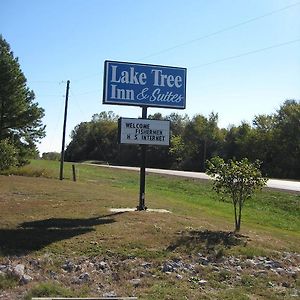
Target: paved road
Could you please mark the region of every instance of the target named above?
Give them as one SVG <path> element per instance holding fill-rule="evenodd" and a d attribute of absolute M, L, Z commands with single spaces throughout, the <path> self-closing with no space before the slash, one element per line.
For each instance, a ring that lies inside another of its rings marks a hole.
<path fill-rule="evenodd" d="M 145 171 L 149 173 L 164 174 L 175 176 L 185 177 L 190 178 L 204 179 L 206 180 L 210 179 L 210 177 L 204 173 L 197 172 L 179 171 L 171 170 L 157 169 L 147 168 Z M 275 179 L 269 179 L 267 183 L 267 187 L 275 189 L 285 190 L 289 191 L 300 192 L 300 181 L 283 180 Z M 130 170 L 138 171 L 141 169 L 134 167 L 117 166 L 103 165 L 97 165 L 103 167 L 114 168 Z"/>

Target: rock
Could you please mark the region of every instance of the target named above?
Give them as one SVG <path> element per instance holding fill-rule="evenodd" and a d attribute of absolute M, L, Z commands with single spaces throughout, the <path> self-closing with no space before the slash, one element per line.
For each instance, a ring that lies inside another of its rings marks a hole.
<path fill-rule="evenodd" d="M 40 269 L 41 267 L 40 260 L 36 259 L 31 259 L 29 262 L 30 266 L 35 267 L 33 268 Z"/>
<path fill-rule="evenodd" d="M 73 278 L 72 283 L 79 284 L 81 284 L 86 283 L 90 281 L 90 277 L 89 273 L 85 272 L 86 273 L 83 273 L 78 277 Z"/>
<path fill-rule="evenodd" d="M 288 275 L 293 277 L 294 279 L 298 279 L 296 278 L 300 275 L 299 273 L 299 269 L 297 272 L 295 269 L 291 268 L 290 267 L 287 271 L 286 269 L 286 274 L 288 274 Z"/>
<path fill-rule="evenodd" d="M 54 280 L 58 279 L 57 273 L 51 270 L 49 271 L 49 275 L 51 279 L 56 279 Z"/>
<path fill-rule="evenodd" d="M 199 285 L 204 285 L 209 281 L 202 279 L 198 281 Z"/>
<path fill-rule="evenodd" d="M 237 266 L 236 269 L 237 272 L 241 272 L 242 271 L 242 267 L 241 266 Z"/>
<path fill-rule="evenodd" d="M 151 268 L 152 264 L 147 262 L 143 262 L 145 263 L 141 263 L 143 264 L 141 265 L 144 269 L 148 269 Z"/>
<path fill-rule="evenodd" d="M 195 266 L 192 264 L 185 264 L 183 268 L 183 272 L 184 271 L 194 272 L 195 270 Z"/>
<path fill-rule="evenodd" d="M 78 280 L 82 283 L 85 283 L 89 281 L 90 281 L 90 277 L 89 273 L 85 272 L 86 273 L 81 274 L 78 279 L 80 279 Z"/>
<path fill-rule="evenodd" d="M 108 264 L 104 261 L 100 261 L 100 262 L 95 264 L 96 269 L 99 270 L 103 270 L 108 269 Z"/>
<path fill-rule="evenodd" d="M 263 262 L 263 266 L 264 268 L 269 269 L 277 268 L 281 267 L 280 263 L 275 261 L 269 260 L 267 260 Z"/>
<path fill-rule="evenodd" d="M 141 279 L 137 278 L 138 279 L 134 279 L 130 280 L 130 282 L 134 287 L 138 287 L 141 283 Z"/>
<path fill-rule="evenodd" d="M 290 283 L 288 282 L 283 282 L 282 285 L 283 287 L 288 288 L 290 287 Z"/>
<path fill-rule="evenodd" d="M 287 273 L 293 276 L 294 275 L 296 274 L 297 276 L 297 273 L 300 273 L 300 267 L 297 267 L 291 266 L 287 269 Z"/>
<path fill-rule="evenodd" d="M 139 276 L 140 274 L 140 277 L 144 277 L 148 274 L 144 272 L 140 272 Z"/>
<path fill-rule="evenodd" d="M 111 292 L 107 292 L 102 295 L 104 298 L 112 298 L 117 297 L 117 293 L 116 295 L 115 291 L 109 291 Z"/>
<path fill-rule="evenodd" d="M 258 270 L 260 271 L 256 271 L 254 275 L 257 276 L 263 276 L 269 273 L 265 270 Z"/>
<path fill-rule="evenodd" d="M 30 276 L 26 274 L 24 274 L 20 280 L 20 283 L 23 284 L 27 284 L 34 279 Z"/>
<path fill-rule="evenodd" d="M 62 269 L 68 272 L 72 272 L 75 268 L 75 264 L 74 263 L 70 261 L 66 261 L 64 265 L 63 264 Z"/>
<path fill-rule="evenodd" d="M 75 270 L 75 272 L 77 272 L 81 270 L 82 270 L 82 266 L 80 265 L 76 265 Z"/>
<path fill-rule="evenodd" d="M 13 276 L 19 278 L 17 279 L 21 279 L 22 277 L 25 273 L 25 267 L 23 264 L 20 264 L 16 265 L 14 268 L 13 266 L 12 273 Z"/>
<path fill-rule="evenodd" d="M 245 262 L 246 266 L 251 267 L 256 267 L 257 263 L 252 259 L 247 259 Z"/>
<path fill-rule="evenodd" d="M 273 270 L 275 271 L 275 272 L 280 275 L 283 275 L 287 272 L 282 268 L 277 268 Z"/>
<path fill-rule="evenodd" d="M 172 264 L 170 263 L 165 262 L 162 267 L 162 272 L 166 273 L 173 272 L 174 272 L 174 268 Z"/>
<path fill-rule="evenodd" d="M 179 274 L 176 274 L 176 278 L 180 280 L 184 279 L 183 278 L 183 276 Z"/>
<path fill-rule="evenodd" d="M 188 281 L 192 283 L 202 285 L 202 286 L 204 285 L 209 281 L 202 279 L 200 279 L 196 276 L 195 278 L 194 276 L 188 279 Z"/>
<path fill-rule="evenodd" d="M 209 263 L 209 259 L 206 257 L 199 257 L 199 263 L 202 265 L 208 265 Z"/>
<path fill-rule="evenodd" d="M 234 257 L 230 257 L 228 260 L 229 264 L 233 266 L 239 265 L 240 261 L 239 259 Z"/>
<path fill-rule="evenodd" d="M 268 282 L 268 284 L 270 287 L 274 287 L 276 285 L 271 282 Z"/>

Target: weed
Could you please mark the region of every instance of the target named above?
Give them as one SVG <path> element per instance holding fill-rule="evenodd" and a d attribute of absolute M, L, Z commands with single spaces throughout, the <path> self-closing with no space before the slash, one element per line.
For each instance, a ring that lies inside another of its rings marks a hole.
<path fill-rule="evenodd" d="M 225 248 L 222 246 L 218 246 L 215 250 L 215 256 L 216 260 L 220 260 L 225 254 Z"/>
<path fill-rule="evenodd" d="M 238 288 L 234 288 L 230 289 L 226 289 L 219 292 L 216 298 L 218 299 L 227 300 L 233 300 L 231 299 L 240 300 L 248 300 L 252 299 L 250 296 L 246 295 L 244 291 L 242 289 Z"/>
<path fill-rule="evenodd" d="M 57 283 L 53 282 L 46 282 L 39 284 L 34 287 L 26 294 L 25 299 L 26 300 L 31 300 L 32 297 L 57 297 L 55 296 L 62 297 L 70 297 L 75 296 L 73 292 L 71 290 L 64 287 Z"/>
<path fill-rule="evenodd" d="M 249 259 L 259 256 L 270 257 L 274 257 L 274 251 L 271 251 L 271 250 L 264 247 L 254 246 L 246 245 L 248 246 L 238 246 L 229 250 L 228 249 L 228 254 L 233 255 L 239 255 Z"/>
<path fill-rule="evenodd" d="M 18 176 L 37 177 L 41 177 L 50 178 L 51 176 L 49 172 L 44 168 L 35 168 L 31 166 L 23 166 L 25 167 L 16 168 L 18 167 L 11 168 L 7 170 L 1 172 L 2 175 L 14 175 Z"/>
<path fill-rule="evenodd" d="M 16 277 L 5 275 L 1 275 L 0 273 L 0 291 L 3 290 L 9 289 L 14 287 L 18 285 L 18 281 Z"/>
<path fill-rule="evenodd" d="M 216 279 L 219 281 L 226 281 L 230 279 L 232 275 L 230 271 L 224 270 L 219 271 L 221 272 L 216 273 Z"/>
<path fill-rule="evenodd" d="M 256 281 L 257 280 L 253 277 L 255 276 L 247 275 L 242 275 L 241 280 L 241 284 L 245 286 L 246 287 L 253 287 L 255 285 Z"/>

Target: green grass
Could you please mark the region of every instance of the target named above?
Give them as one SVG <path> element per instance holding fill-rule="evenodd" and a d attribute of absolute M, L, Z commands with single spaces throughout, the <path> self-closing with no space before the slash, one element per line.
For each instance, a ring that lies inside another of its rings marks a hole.
<path fill-rule="evenodd" d="M 230 222 L 233 218 L 233 209 L 230 200 L 222 201 L 218 195 L 212 191 L 212 182 L 148 174 L 146 181 L 146 203 L 150 208 L 152 199 L 165 199 L 161 203 L 161 207 L 167 207 L 169 202 L 174 212 L 197 216 L 199 209 L 203 213 L 213 217 L 224 219 Z M 270 228 L 270 230 L 286 230 L 294 232 L 300 232 L 300 194 L 264 190 L 256 194 L 253 199 L 248 200 L 245 204 L 243 211 L 242 228 L 244 224 L 255 226 L 258 228 Z M 129 191 L 138 195 L 139 174 L 136 172 L 88 166 L 77 164 L 76 169 L 78 182 L 83 183 L 98 184 L 106 184 L 117 190 Z M 49 178 L 58 178 L 59 172 L 59 162 L 40 160 L 33 160 L 30 165 L 23 168 L 18 172 L 27 174 L 33 173 L 34 176 L 39 173 L 43 174 Z M 71 180 L 72 174 L 71 163 L 65 163 L 64 168 L 64 176 L 66 180 Z"/>
<path fill-rule="evenodd" d="M 18 281 L 15 277 L 11 276 L 8 276 L 0 275 L 0 291 L 3 290 L 9 289 L 14 287 L 18 285 Z"/>
<path fill-rule="evenodd" d="M 139 176 L 137 172 L 76 164 L 77 182 L 72 181 L 72 163 L 65 163 L 64 181 L 59 180 L 59 162 L 39 160 L 33 160 L 29 166 L 8 172 L 20 176 L 0 176 L 0 263 L 10 257 L 43 257 L 50 254 L 53 262 L 43 264 L 41 268 L 58 272 L 65 257 L 76 259 L 80 257 L 106 257 L 122 261 L 132 257 L 153 263 L 153 273 L 156 277 L 144 279 L 145 283 L 137 290 L 142 299 L 183 299 L 186 294 L 191 299 L 218 299 L 253 299 L 252 294 L 264 299 L 269 292 L 264 292 L 267 282 L 244 275 L 241 280 L 241 285 L 225 291 L 226 283 L 232 275 L 222 271 L 218 274 L 202 273 L 205 278 L 209 278 L 211 292 L 203 293 L 196 282 L 184 280 L 180 281 L 171 276 L 166 276 L 159 271 L 160 266 L 163 261 L 181 257 L 197 256 L 198 252 L 220 259 L 224 256 L 230 255 L 247 257 L 264 256 L 276 258 L 281 251 L 300 252 L 300 194 L 263 190 L 245 204 L 240 236 L 234 237 L 229 233 L 234 229 L 232 204 L 227 201 L 220 201 L 218 195 L 212 192 L 212 182 L 197 180 L 148 174 L 146 178 L 146 205 L 150 208 L 168 208 L 172 213 L 168 214 L 136 212 L 113 214 L 108 209 L 112 207 L 136 207 L 138 203 L 139 183 Z M 34 285 L 27 295 L 58 295 L 75 294 L 69 287 L 50 283 Z M 124 266 L 118 269 L 121 275 L 118 282 L 110 282 L 113 288 L 126 295 L 135 294 L 135 290 L 128 286 L 126 279 L 131 270 Z M 14 289 L 16 282 L 7 282 L 3 279 L 2 285 L 5 290 Z M 279 297 L 276 293 L 271 295 L 275 300 Z"/>
<path fill-rule="evenodd" d="M 45 283 L 38 284 L 27 293 L 24 300 L 30 300 L 34 297 L 72 297 L 76 296 L 76 293 L 64 287 L 57 283 L 53 282 L 43 282 Z"/>
<path fill-rule="evenodd" d="M 156 196 L 170 198 L 174 203 L 178 202 L 193 205 L 200 207 L 208 213 L 227 218 L 232 216 L 232 206 L 229 199 L 225 202 L 221 201 L 220 197 L 212 191 L 212 182 L 189 179 L 155 175 L 149 174 L 146 181 L 146 192 L 151 198 Z M 265 226 L 285 229 L 296 232 L 300 230 L 300 194 L 264 190 L 263 192 L 258 192 L 253 198 L 246 202 L 243 213 L 243 217 L 244 221 Z M 138 191 L 139 175 L 137 172 L 133 172 L 121 170 L 114 170 L 106 168 L 87 166 L 76 164 L 77 178 L 79 182 L 95 182 L 99 181 L 111 184 L 114 187 Z M 59 162 L 41 161 L 32 161 L 31 166 L 34 170 L 36 169 L 47 170 L 47 177 L 57 178 L 59 170 Z M 65 163 L 65 177 L 70 180 L 72 177 L 71 163 Z"/>

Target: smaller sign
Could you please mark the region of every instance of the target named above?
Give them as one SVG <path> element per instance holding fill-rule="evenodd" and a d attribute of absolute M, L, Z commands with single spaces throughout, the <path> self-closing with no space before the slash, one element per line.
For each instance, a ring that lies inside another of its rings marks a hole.
<path fill-rule="evenodd" d="M 119 143 L 124 144 L 139 144 L 148 145 L 169 146 L 170 138 L 170 121 L 153 120 L 145 119 L 121 118 L 119 120 Z"/>

